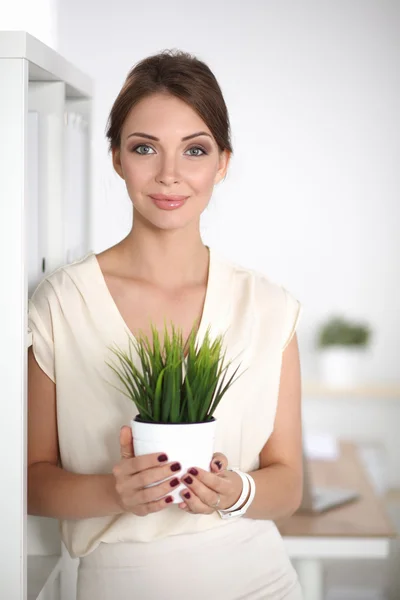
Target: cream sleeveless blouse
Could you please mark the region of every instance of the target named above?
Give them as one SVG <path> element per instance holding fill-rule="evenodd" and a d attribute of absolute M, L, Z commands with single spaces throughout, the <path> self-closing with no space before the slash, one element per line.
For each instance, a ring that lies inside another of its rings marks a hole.
<path fill-rule="evenodd" d="M 81 259 L 58 269 L 42 280 L 29 301 L 29 327 L 32 333 L 34 355 L 40 367 L 56 385 L 58 435 L 62 468 L 71 472 L 85 474 L 107 474 L 120 459 L 119 430 L 138 413 L 133 403 L 112 386 L 119 388 L 121 384 L 106 362 L 113 358 L 108 347 L 114 343 L 123 348 L 127 346 L 129 331 L 109 291 L 95 254 L 91 252 Z M 232 370 L 240 363 L 239 373 L 245 371 L 227 392 L 216 410 L 217 426 L 215 450 L 226 454 L 230 464 L 248 472 L 259 468 L 259 454 L 272 432 L 276 412 L 283 351 L 293 336 L 302 308 L 301 304 L 283 287 L 271 281 L 263 275 L 233 263 L 210 248 L 210 263 L 205 303 L 197 337 L 200 343 L 209 325 L 212 335 L 225 334 L 226 358 L 232 361 Z M 108 543 L 130 541 L 148 542 L 174 535 L 192 533 L 229 525 L 230 521 L 221 520 L 217 513 L 210 515 L 195 515 L 186 513 L 174 505 L 160 512 L 143 517 L 127 513 L 117 516 L 61 521 L 62 538 L 71 556 L 80 557 L 89 554 L 102 542 Z"/>

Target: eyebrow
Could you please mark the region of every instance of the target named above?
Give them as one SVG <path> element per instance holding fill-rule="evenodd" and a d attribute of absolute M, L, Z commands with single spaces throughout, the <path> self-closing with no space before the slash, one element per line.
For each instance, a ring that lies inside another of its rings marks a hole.
<path fill-rule="evenodd" d="M 160 141 L 160 139 L 152 135 L 141 132 L 135 132 L 128 135 L 127 139 L 133 136 L 145 138 L 156 141 Z M 200 131 L 184 137 L 180 140 L 182 141 L 186 141 L 193 138 L 201 136 L 207 136 L 211 138 L 212 137 L 209 133 L 202 131 Z"/>

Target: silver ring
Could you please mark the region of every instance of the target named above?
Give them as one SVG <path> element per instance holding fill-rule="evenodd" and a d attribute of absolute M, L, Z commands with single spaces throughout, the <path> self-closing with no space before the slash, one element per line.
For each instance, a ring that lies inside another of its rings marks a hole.
<path fill-rule="evenodd" d="M 216 509 L 217 509 L 220 503 L 221 498 L 220 494 L 216 494 L 218 495 L 218 500 L 217 498 L 216 504 L 215 502 L 212 506 L 211 504 L 211 508 Z"/>

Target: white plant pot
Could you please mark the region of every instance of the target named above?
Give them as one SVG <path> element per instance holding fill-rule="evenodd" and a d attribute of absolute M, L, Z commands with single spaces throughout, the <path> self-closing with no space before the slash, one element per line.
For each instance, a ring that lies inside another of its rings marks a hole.
<path fill-rule="evenodd" d="M 213 420 L 205 423 L 174 424 L 148 423 L 139 421 L 134 418 L 131 423 L 135 456 L 141 456 L 152 453 L 165 453 L 168 457 L 168 461 L 179 462 L 183 469 L 175 474 L 171 471 L 171 476 L 175 475 L 179 478 L 185 475 L 188 469 L 195 466 L 210 472 L 210 465 L 214 451 L 214 445 L 217 420 Z M 180 492 L 187 486 L 180 484 L 169 493 L 173 498 L 173 503 L 177 504 L 183 501 Z"/>
<path fill-rule="evenodd" d="M 366 370 L 367 370 L 366 359 L 367 353 L 365 347 L 350 347 L 337 345 L 320 350 L 319 357 L 320 376 L 323 383 L 332 387 L 351 387 L 365 382 L 367 377 Z"/>

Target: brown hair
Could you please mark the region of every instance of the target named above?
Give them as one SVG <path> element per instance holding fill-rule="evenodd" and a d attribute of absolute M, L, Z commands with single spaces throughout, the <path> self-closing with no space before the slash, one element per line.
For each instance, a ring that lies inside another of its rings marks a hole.
<path fill-rule="evenodd" d="M 215 139 L 220 151 L 226 150 L 233 153 L 230 137 L 230 124 L 227 108 L 219 85 L 214 75 L 206 64 L 190 54 L 179 50 L 166 50 L 160 53 L 144 59 L 135 65 L 129 73 L 112 107 L 107 124 L 106 136 L 109 142 L 109 151 L 120 147 L 122 127 L 131 109 L 141 100 L 155 93 L 167 93 L 173 95 L 182 100 L 194 109 L 207 125 Z"/>

